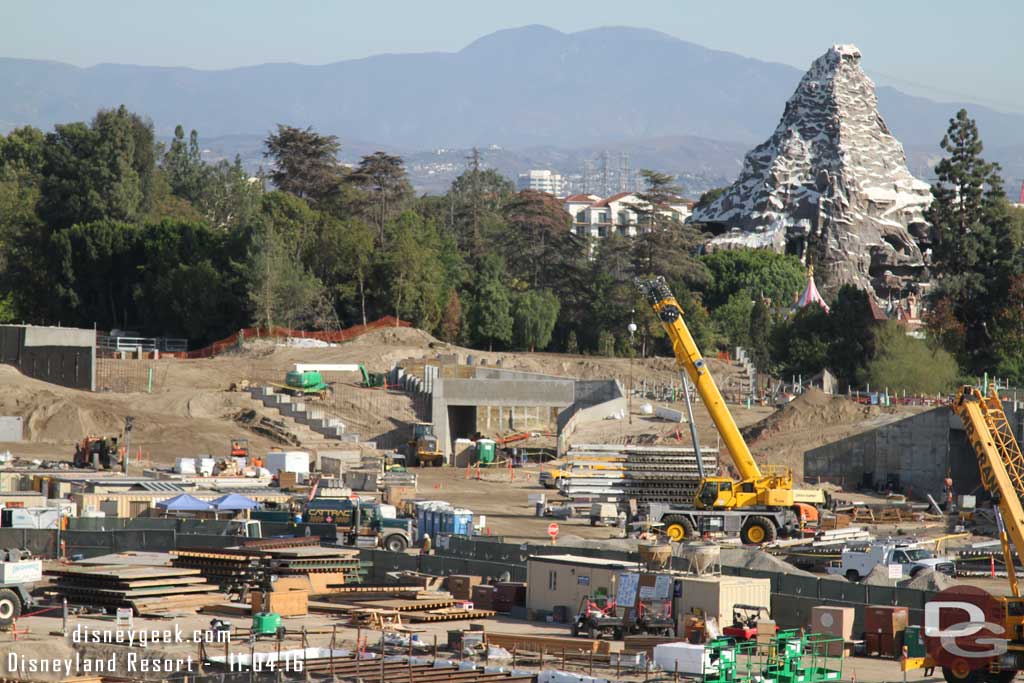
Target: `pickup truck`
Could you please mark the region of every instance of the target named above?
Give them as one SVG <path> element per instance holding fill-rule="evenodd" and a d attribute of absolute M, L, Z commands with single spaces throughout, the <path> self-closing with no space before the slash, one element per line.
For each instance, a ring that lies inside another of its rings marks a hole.
<path fill-rule="evenodd" d="M 901 565 L 903 577 L 912 577 L 923 571 L 931 569 L 952 576 L 955 570 L 955 564 L 947 558 L 936 558 L 931 551 L 908 544 L 883 544 L 870 545 L 865 551 L 845 549 L 840 560 L 828 566 L 827 571 L 831 574 L 841 574 L 851 581 L 857 581 L 865 577 L 878 565 Z"/>
<path fill-rule="evenodd" d="M 339 539 L 344 539 L 348 544 L 355 545 L 358 537 L 376 537 L 380 546 L 394 552 L 402 552 L 412 544 L 412 520 L 383 516 L 381 505 L 347 498 L 315 498 L 305 505 L 302 514 L 302 521 L 308 523 L 336 524 Z"/>

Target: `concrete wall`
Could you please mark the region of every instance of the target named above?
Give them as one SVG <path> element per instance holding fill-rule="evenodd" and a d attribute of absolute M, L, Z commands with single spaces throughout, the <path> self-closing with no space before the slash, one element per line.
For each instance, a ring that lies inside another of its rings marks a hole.
<path fill-rule="evenodd" d="M 0 416 L 0 442 L 19 442 L 23 440 L 23 418 L 19 416 Z"/>
<path fill-rule="evenodd" d="M 14 325 L 0 325 L 0 363 L 13 365 L 26 376 L 71 388 L 90 390 L 95 390 L 96 335 L 94 330 L 73 328 Z"/>
<path fill-rule="evenodd" d="M 435 433 L 447 460 L 451 455 L 453 444 L 453 427 L 449 408 L 462 406 L 483 407 L 499 407 L 511 410 L 522 409 L 533 415 L 537 408 L 550 408 L 561 409 L 573 404 L 575 396 L 575 381 L 540 375 L 490 368 L 477 368 L 483 376 L 472 379 L 446 378 L 437 377 L 433 382 L 431 402 L 431 413 Z M 458 414 L 461 433 L 464 429 L 463 410 Z M 509 418 L 515 424 L 515 414 Z"/>
<path fill-rule="evenodd" d="M 961 420 L 946 407 L 934 409 L 806 452 L 804 456 L 804 472 L 806 477 L 832 481 L 852 490 L 860 486 L 873 487 L 879 484 L 884 486 L 891 476 L 897 478 L 900 490 L 911 489 L 914 495 L 922 497 L 929 492 L 939 499 L 947 470 L 951 473 L 957 492 L 969 492 L 978 486 L 980 481 L 975 455 L 968 443 Z M 1008 417 L 1015 426 L 1019 422 L 1009 408 Z"/>

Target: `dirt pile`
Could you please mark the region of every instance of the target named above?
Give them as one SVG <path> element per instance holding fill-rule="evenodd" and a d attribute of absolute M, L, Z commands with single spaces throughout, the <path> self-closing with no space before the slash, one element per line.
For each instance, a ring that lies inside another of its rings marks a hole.
<path fill-rule="evenodd" d="M 878 408 L 862 405 L 843 397 L 831 396 L 817 389 L 810 389 L 802 394 L 767 418 L 743 430 L 744 438 L 751 443 L 775 433 L 798 431 L 808 428 L 857 423 L 878 414 Z"/>
<path fill-rule="evenodd" d="M 918 575 L 907 581 L 900 582 L 900 587 L 931 591 L 941 591 L 951 587 L 958 583 L 954 578 L 943 573 L 932 570 L 927 570 L 919 573 Z"/>
<path fill-rule="evenodd" d="M 762 571 L 766 571 L 805 576 L 815 576 L 809 572 L 800 569 L 780 558 L 758 549 L 748 548 L 721 548 L 721 561 L 724 566 L 737 567 Z"/>
<path fill-rule="evenodd" d="M 898 580 L 889 578 L 887 566 L 879 564 L 874 567 L 869 574 L 861 579 L 862 584 L 874 586 L 884 586 L 895 587 Z"/>

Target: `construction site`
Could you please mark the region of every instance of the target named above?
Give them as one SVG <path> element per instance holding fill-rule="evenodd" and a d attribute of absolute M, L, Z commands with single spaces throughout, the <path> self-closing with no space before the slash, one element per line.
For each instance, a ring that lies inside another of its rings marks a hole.
<path fill-rule="evenodd" d="M 617 359 L 537 353 L 490 353 L 451 346 L 392 318 L 329 338 L 253 329 L 200 352 L 163 352 L 147 339 L 112 350 L 90 330 L 4 326 L 0 405 L 0 623 L 7 678 L 21 680 L 183 680 L 504 681 L 801 680 L 1009 680 L 1021 666 L 1016 553 L 1024 547 L 1023 464 L 1016 396 L 990 387 L 964 387 L 957 395 L 907 399 L 829 393 L 809 382 L 776 396 L 761 390 L 745 352 L 702 358 L 664 280 L 652 280 L 644 291 L 674 347 L 676 358 Z M 926 628 L 927 605 L 950 595 L 969 601 L 1012 636 L 1004 653 L 951 657 Z"/>

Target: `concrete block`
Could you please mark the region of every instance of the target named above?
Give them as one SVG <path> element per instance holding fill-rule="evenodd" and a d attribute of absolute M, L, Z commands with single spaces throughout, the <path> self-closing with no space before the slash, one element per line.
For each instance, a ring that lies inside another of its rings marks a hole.
<path fill-rule="evenodd" d="M 655 416 L 666 421 L 677 423 L 681 423 L 685 421 L 683 412 L 665 407 L 657 406 L 655 409 Z"/>

